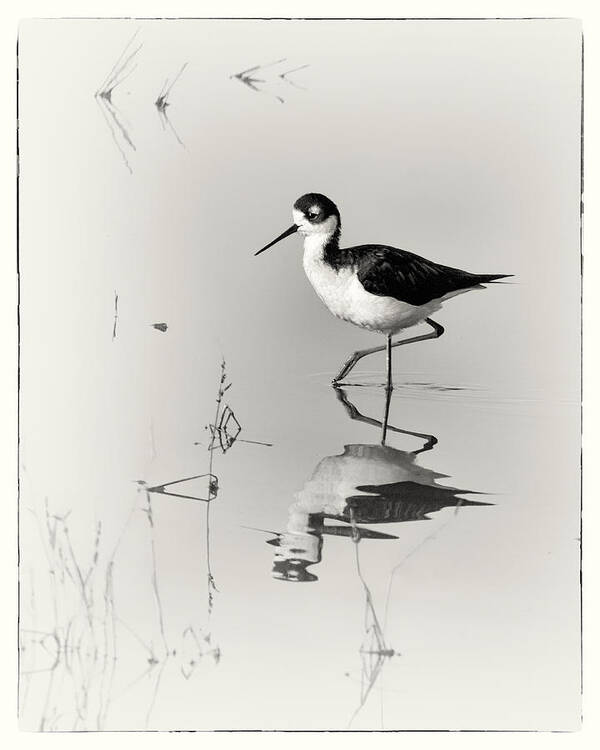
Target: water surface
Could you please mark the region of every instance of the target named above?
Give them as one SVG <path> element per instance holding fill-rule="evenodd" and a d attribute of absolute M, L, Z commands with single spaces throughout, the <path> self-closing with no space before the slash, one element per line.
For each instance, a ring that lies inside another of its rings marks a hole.
<path fill-rule="evenodd" d="M 402 22 L 394 23 L 28 21 L 20 33 L 21 277 L 20 717 L 23 729 L 575 729 L 579 722 L 579 25 L 575 22 Z M 398 349 L 386 447 L 381 446 L 383 357 L 362 361 L 344 391 L 332 389 L 329 381 L 351 351 L 376 344 L 373 336 L 330 317 L 302 274 L 298 237 L 254 259 L 252 253 L 289 226 L 291 202 L 309 189 L 326 193 L 341 206 L 345 242 L 384 241 L 475 272 L 514 273 L 516 282 L 457 297 L 438 317 L 447 330 L 441 339 Z M 106 76 L 129 41 L 130 62 L 107 97 Z M 234 75 L 286 58 L 251 74 L 253 87 Z M 155 105 L 168 89 L 168 107 Z"/>

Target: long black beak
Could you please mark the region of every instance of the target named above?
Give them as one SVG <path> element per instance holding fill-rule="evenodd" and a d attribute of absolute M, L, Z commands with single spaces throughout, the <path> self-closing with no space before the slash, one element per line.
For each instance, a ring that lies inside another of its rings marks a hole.
<path fill-rule="evenodd" d="M 265 246 L 255 253 L 255 256 L 263 252 L 281 240 L 289 236 L 297 231 L 299 227 L 295 224 L 294 224 L 286 230 L 279 236 L 271 242 Z"/>

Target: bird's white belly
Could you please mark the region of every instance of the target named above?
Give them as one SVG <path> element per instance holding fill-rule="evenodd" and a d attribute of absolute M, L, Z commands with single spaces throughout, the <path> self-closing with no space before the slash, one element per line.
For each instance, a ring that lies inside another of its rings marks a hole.
<path fill-rule="evenodd" d="M 354 269 L 344 268 L 337 271 L 322 260 L 322 254 L 312 252 L 307 248 L 304 255 L 304 268 L 307 276 L 317 294 L 332 313 L 337 317 L 369 330 L 386 334 L 392 334 L 416 324 L 440 308 L 442 300 L 433 300 L 424 305 L 416 306 L 393 298 L 371 294 L 365 290 L 358 278 Z"/>

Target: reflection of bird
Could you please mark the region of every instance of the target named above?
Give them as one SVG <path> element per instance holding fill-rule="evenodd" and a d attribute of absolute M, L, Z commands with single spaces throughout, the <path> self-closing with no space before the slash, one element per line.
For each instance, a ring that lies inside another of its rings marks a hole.
<path fill-rule="evenodd" d="M 387 336 L 387 345 L 355 352 L 334 379 L 334 384 L 345 377 L 360 359 L 369 354 L 387 349 L 388 359 L 388 386 L 391 387 L 391 347 L 440 336 L 445 329 L 428 316 L 440 309 L 443 302 L 452 297 L 503 277 L 507 274 L 475 274 L 441 265 L 404 250 L 389 246 L 371 244 L 341 249 L 339 245 L 341 222 L 339 210 L 331 200 L 322 194 L 310 193 L 300 197 L 293 206 L 294 224 L 273 241 L 258 251 L 257 255 L 298 230 L 304 237 L 304 269 L 317 294 L 335 316 L 364 328 Z M 431 333 L 392 343 L 393 334 L 424 321 L 433 329 Z"/>
<path fill-rule="evenodd" d="M 287 530 L 271 541 L 277 548 L 273 570 L 274 577 L 296 581 L 313 581 L 318 578 L 306 568 L 321 561 L 324 533 L 363 538 L 393 539 L 397 537 L 355 525 L 365 524 L 394 523 L 429 519 L 429 514 L 450 507 L 488 504 L 462 499 L 459 495 L 472 492 L 437 484 L 437 480 L 447 476 L 415 464 L 419 451 L 408 452 L 381 445 L 354 444 L 345 446 L 343 454 L 326 457 L 319 462 L 311 477 L 296 495 L 296 502 L 290 507 Z M 325 525 L 325 519 L 332 519 L 349 525 Z"/>

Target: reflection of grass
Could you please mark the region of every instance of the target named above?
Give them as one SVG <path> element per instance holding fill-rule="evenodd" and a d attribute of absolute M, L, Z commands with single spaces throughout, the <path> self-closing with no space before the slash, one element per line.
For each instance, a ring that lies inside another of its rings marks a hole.
<path fill-rule="evenodd" d="M 38 726 L 40 731 L 59 729 L 59 723 L 72 729 L 85 729 L 93 720 L 100 729 L 108 709 L 116 650 L 115 612 L 112 575 L 114 562 L 110 559 L 102 572 L 98 563 L 102 534 L 101 523 L 97 525 L 90 559 L 84 563 L 76 554 L 71 539 L 68 521 L 69 513 L 63 516 L 51 514 L 46 500 L 44 524 L 38 523 L 48 564 L 49 589 L 53 606 L 53 622 L 34 631 L 24 628 L 20 629 L 21 676 L 30 687 L 34 675 L 47 674 L 47 684 Z M 70 695 L 70 710 L 58 713 L 59 695 Z M 37 667 L 37 661 L 52 656 L 52 663 L 45 667 Z M 35 607 L 35 595 L 32 591 L 32 602 Z M 29 661 L 27 668 L 23 668 L 23 663 Z"/>
<path fill-rule="evenodd" d="M 217 497 L 219 490 L 219 477 L 214 473 L 215 453 L 219 447 L 223 455 L 238 441 L 243 442 L 259 442 L 257 441 L 241 441 L 239 437 L 242 427 L 230 406 L 224 403 L 225 394 L 233 384 L 228 381 L 226 362 L 222 358 L 218 380 L 215 411 L 213 421 L 206 426 L 209 434 L 209 440 L 207 450 L 207 471 L 202 474 L 180 478 L 158 485 L 149 487 L 141 480 L 137 483 L 146 490 L 148 497 L 147 513 L 150 521 L 152 517 L 151 512 L 150 492 L 173 497 L 206 502 L 206 556 L 207 578 L 207 596 L 209 615 L 212 610 L 214 599 L 214 595 L 218 590 L 211 567 L 210 546 L 210 504 Z M 206 492 L 204 497 L 186 493 L 183 489 L 179 492 L 172 491 L 176 486 L 180 486 L 193 480 L 206 478 Z M 259 443 L 265 445 L 270 445 L 265 443 Z"/>
<path fill-rule="evenodd" d="M 115 89 L 123 83 L 136 69 L 137 63 L 131 64 L 143 45 L 141 44 L 131 50 L 134 41 L 139 33 L 139 28 L 130 39 L 120 55 L 95 93 L 95 99 L 111 134 L 113 140 L 128 170 L 132 174 L 132 169 L 127 158 L 126 149 L 137 150 L 123 122 L 119 111 L 112 101 L 112 95 Z"/>
<path fill-rule="evenodd" d="M 273 66 L 285 61 L 285 58 L 263 65 L 256 65 L 252 67 L 231 76 L 229 77 L 239 80 L 244 85 L 254 91 L 260 93 L 266 93 L 256 84 L 265 83 L 265 79 L 255 78 L 254 75 L 257 71 Z M 277 100 L 281 103 L 285 102 L 279 95 L 274 95 Z"/>
<path fill-rule="evenodd" d="M 223 357 L 221 364 L 221 370 L 217 392 L 216 405 L 216 409 L 213 427 L 210 431 L 211 435 L 208 448 L 208 486 L 207 490 L 209 499 L 216 495 L 218 484 L 215 485 L 213 472 L 214 450 L 216 435 L 216 427 L 219 423 L 223 398 L 225 393 L 231 385 L 231 383 L 227 384 L 226 364 Z M 208 607 L 209 615 L 212 611 L 214 593 L 218 591 L 212 571 L 210 557 L 210 501 L 206 507 L 206 537 L 205 541 L 206 551 L 207 579 L 207 585 Z"/>
<path fill-rule="evenodd" d="M 38 623 L 36 596 L 31 582 L 31 628 L 26 628 L 22 617 L 20 632 L 20 715 L 24 716 L 30 702 L 31 687 L 44 692 L 37 725 L 40 731 L 106 729 L 110 721 L 110 708 L 133 691 L 151 690 L 145 712 L 146 728 L 150 722 L 165 671 L 170 664 L 176 664 L 182 677 L 189 681 L 205 657 L 219 664 L 221 653 L 210 632 L 210 618 L 217 589 L 210 558 L 210 505 L 219 492 L 218 477 L 213 473 L 219 446 L 224 454 L 235 443 L 242 428 L 230 407 L 224 403 L 225 395 L 231 386 L 223 359 L 220 369 L 213 422 L 208 426 L 207 473 L 151 487 L 143 480 L 138 481 L 135 501 L 113 548 L 107 551 L 101 524 L 97 525 L 92 539 L 89 559 L 82 558 L 72 541 L 68 513 L 62 516 L 51 514 L 47 502 L 43 521 L 35 516 L 47 561 L 48 588 L 53 614 L 50 622 Z M 163 602 L 156 542 L 155 496 L 191 497 L 170 491 L 173 486 L 193 478 L 206 478 L 206 498 L 206 510 L 207 622 L 204 628 L 187 625 L 176 638 L 169 636 L 168 615 Z M 144 584 L 150 587 L 154 606 L 152 622 L 160 636 L 158 646 L 129 625 L 115 606 L 114 581 L 119 572 L 120 552 L 127 529 L 132 519 L 140 510 L 146 515 L 151 561 L 144 571 Z M 126 655 L 128 662 L 139 663 L 139 673 L 118 691 L 116 684 L 123 679 L 126 666 L 119 668 Z M 150 425 L 151 443 L 155 454 L 153 421 Z"/>
<path fill-rule="evenodd" d="M 254 77 L 257 73 L 266 69 L 280 64 L 286 61 L 286 57 L 263 65 L 256 65 L 238 73 L 231 75 L 230 78 L 237 80 L 248 88 L 258 93 L 263 93 L 273 97 L 282 104 L 286 101 L 278 94 L 271 94 L 258 84 L 266 84 L 269 82 L 262 78 Z M 307 65 L 301 65 L 301 66 L 288 70 L 282 73 L 277 74 L 277 78 L 286 83 L 296 88 L 305 90 L 305 88 L 287 77 L 292 74 L 309 66 Z"/>
<path fill-rule="evenodd" d="M 154 597 L 162 647 L 159 652 L 117 614 L 115 604 L 114 577 L 118 567 L 118 554 L 125 531 L 139 505 L 137 498 L 115 547 L 106 554 L 101 524 L 97 523 L 88 558 L 78 555 L 72 542 L 69 524 L 70 513 L 60 516 L 50 513 L 47 501 L 43 521 L 35 516 L 47 562 L 47 589 L 50 598 L 52 613 L 49 620 L 41 622 L 37 607 L 37 595 L 31 582 L 29 606 L 32 628 L 25 627 L 23 611 L 19 633 L 20 666 L 19 713 L 22 718 L 28 709 L 32 691 L 43 691 L 36 721 L 38 731 L 82 730 L 101 730 L 107 728 L 111 706 L 136 687 L 145 689 L 149 679 L 154 680 L 146 715 L 146 726 L 150 720 L 164 670 L 169 662 L 179 658 L 181 674 L 187 681 L 203 658 L 211 654 L 216 664 L 220 656 L 219 648 L 211 642 L 210 635 L 188 624 L 172 649 L 167 642 L 164 610 L 160 594 L 154 538 L 154 524 L 150 496 L 146 490 L 146 513 L 150 529 L 151 557 L 150 582 Z M 119 660 L 131 656 L 143 666 L 142 672 L 115 698 L 114 693 Z M 142 650 L 136 653 L 129 639 L 126 653 L 122 637 L 128 633 Z M 22 582 L 21 597 L 24 602 L 25 588 Z"/>
<path fill-rule="evenodd" d="M 225 361 L 226 360 L 222 360 L 220 379 L 217 398 L 217 410 L 215 415 L 214 424 L 209 424 L 208 429 L 210 432 L 210 440 L 208 450 L 212 451 L 219 447 L 222 453 L 226 453 L 234 444 L 236 441 L 245 443 L 272 447 L 272 444 L 262 441 L 243 439 L 239 437 L 243 429 L 234 412 L 230 406 L 226 405 L 222 408 L 223 397 L 226 391 L 231 387 L 232 383 L 226 383 L 227 379 Z"/>
<path fill-rule="evenodd" d="M 169 78 L 166 79 L 160 92 L 154 104 L 155 104 L 163 130 L 164 131 L 168 125 L 179 144 L 185 148 L 184 144 L 172 124 L 167 114 L 167 108 L 170 104 L 168 98 L 175 84 L 178 80 L 189 63 L 185 62 L 171 83 L 169 83 Z"/>
<path fill-rule="evenodd" d="M 118 295 L 115 289 L 114 296 L 114 318 L 112 334 L 112 341 L 116 338 L 117 331 L 118 315 Z"/>
<path fill-rule="evenodd" d="M 271 445 L 254 441 L 242 441 L 239 437 L 242 427 L 230 406 L 224 404 L 224 396 L 232 385 L 228 380 L 225 358 L 221 362 L 217 391 L 215 412 L 213 423 L 207 426 L 210 436 L 208 446 L 208 479 L 207 496 L 209 501 L 206 506 L 206 547 L 208 600 L 209 614 L 212 610 L 214 592 L 218 592 L 211 568 L 210 559 L 210 501 L 216 497 L 218 490 L 218 480 L 213 471 L 215 449 L 219 447 L 224 455 L 238 439 L 241 442 L 253 442 L 264 445 Z"/>
<path fill-rule="evenodd" d="M 154 523 L 150 493 L 147 489 L 145 493 L 147 506 L 144 510 L 146 514 L 150 528 L 150 538 L 152 562 L 152 585 L 156 606 L 161 635 L 165 652 L 164 658 L 168 657 L 170 651 L 165 634 L 163 609 L 157 581 L 157 574 L 156 555 L 154 533 Z"/>
<path fill-rule="evenodd" d="M 351 522 L 354 533 L 352 538 L 354 543 L 356 567 L 357 573 L 365 593 L 365 609 L 364 624 L 365 636 L 360 648 L 361 660 L 361 691 L 359 704 L 348 723 L 349 728 L 365 704 L 374 686 L 387 659 L 395 655 L 396 651 L 386 643 L 384 633 L 378 618 L 370 589 L 361 570 L 359 552 L 360 534 L 356 528 L 353 510 L 350 510 Z"/>
<path fill-rule="evenodd" d="M 300 85 L 287 77 L 291 75 L 291 74 L 300 71 L 310 66 L 306 64 L 287 71 L 281 74 L 279 74 L 279 78 L 283 80 L 287 83 L 299 89 L 306 90 L 306 88 Z"/>
<path fill-rule="evenodd" d="M 137 62 L 133 67 L 129 67 L 131 63 L 144 44 L 140 44 L 131 51 L 129 51 L 140 30 L 139 27 L 128 42 L 120 55 L 97 90 L 95 95 L 111 102 L 113 90 L 129 77 L 137 67 Z"/>

